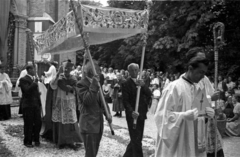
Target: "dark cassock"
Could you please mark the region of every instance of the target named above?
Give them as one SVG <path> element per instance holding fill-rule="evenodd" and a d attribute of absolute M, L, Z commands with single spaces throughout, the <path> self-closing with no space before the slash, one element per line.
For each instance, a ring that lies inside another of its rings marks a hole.
<path fill-rule="evenodd" d="M 48 84 L 50 84 L 48 87 L 46 97 L 46 104 L 45 109 L 46 113 L 44 117 L 43 117 L 41 133 L 40 133 L 42 137 L 47 139 L 51 141 L 53 140 L 53 135 L 52 135 L 53 133 L 52 128 L 53 126 L 51 118 L 52 120 L 52 108 L 55 101 L 56 97 L 57 90 L 52 88 L 51 84 L 52 85 L 52 81 Z"/>
<path fill-rule="evenodd" d="M 42 137 L 50 141 L 53 141 L 53 130 L 52 113 L 53 105 L 54 105 L 56 100 L 57 94 L 58 84 L 57 86 L 59 74 L 63 73 L 63 68 L 64 67 L 60 66 L 58 72 L 58 74 L 54 77 L 53 78 L 49 83 L 48 90 L 47 88 L 46 100 L 45 111 L 46 113 L 44 117 L 43 116 L 41 132 L 40 133 Z"/>

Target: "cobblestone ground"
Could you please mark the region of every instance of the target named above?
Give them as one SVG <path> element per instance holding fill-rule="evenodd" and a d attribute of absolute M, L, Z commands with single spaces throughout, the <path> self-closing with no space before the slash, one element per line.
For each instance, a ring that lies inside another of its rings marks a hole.
<path fill-rule="evenodd" d="M 31 149 L 27 148 L 22 145 L 22 137 L 23 139 L 22 131 L 22 127 L 23 123 L 22 119 L 17 115 L 18 107 L 12 107 L 12 114 L 13 116 L 11 120 L 5 121 L 0 121 L 0 157 L 54 157 L 62 157 L 69 156 L 73 157 L 77 156 L 84 157 L 84 148 L 77 151 L 74 151 L 70 149 L 65 149 L 61 150 L 57 149 L 55 145 L 43 139 L 41 141 L 41 147 Z M 106 122 L 105 125 L 103 137 L 100 146 L 99 150 L 98 157 L 121 157 L 125 151 L 126 147 L 129 142 L 129 138 L 125 116 L 124 112 L 122 118 L 113 117 L 113 124 L 115 132 L 115 136 L 111 136 L 110 130 Z M 154 147 L 156 135 L 157 130 L 153 119 L 153 115 L 149 114 L 145 124 L 143 144 L 144 157 L 149 157 L 154 151 Z M 224 138 L 224 149 L 225 157 L 240 157 L 240 137 Z M 110 109 L 112 106 L 110 103 Z M 116 113 L 112 113 L 113 116 Z"/>

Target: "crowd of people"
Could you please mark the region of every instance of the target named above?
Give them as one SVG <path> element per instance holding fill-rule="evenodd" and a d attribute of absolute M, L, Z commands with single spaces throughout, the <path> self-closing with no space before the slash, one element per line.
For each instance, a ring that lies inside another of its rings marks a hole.
<path fill-rule="evenodd" d="M 233 136 L 240 136 L 240 77 L 235 83 L 229 75 L 226 79 L 219 76 L 218 81 L 217 90 L 214 89 L 214 84 L 211 78 L 206 76 L 208 63 L 203 50 L 199 47 L 190 50 L 187 54 L 188 64 L 188 68 L 184 74 L 179 73 L 175 74 L 164 73 L 150 69 L 144 69 L 140 76 L 138 64 L 133 63 L 129 64 L 127 70 L 119 70 L 111 68 L 100 67 L 95 60 L 94 63 L 97 75 L 93 72 L 91 63 L 85 56 L 83 66 L 74 67 L 70 60 L 64 61 L 58 68 L 55 62 L 49 63 L 49 70 L 45 72 L 40 78 L 36 75 L 35 66 L 30 62 L 22 72 L 16 84 L 16 88 L 20 87 L 21 97 L 19 113 L 23 115 L 24 127 L 24 139 L 23 144 L 28 148 L 34 147 L 32 143 L 36 146 L 40 145 L 40 135 L 54 142 L 59 149 L 67 147 L 77 150 L 84 147 L 86 151 L 85 157 L 96 157 L 103 133 L 103 115 L 111 125 L 113 116 L 121 118 L 124 110 L 126 114 L 126 121 L 128 126 L 130 141 L 123 156 L 126 157 L 143 157 L 142 143 L 145 121 L 148 111 L 154 116 L 155 122 L 158 130 L 155 153 L 155 157 L 166 156 L 214 156 L 215 142 L 215 135 L 217 135 L 217 148 L 218 156 L 224 156 L 222 145 L 222 135 Z M 0 64 L 0 120 L 6 120 L 11 118 L 11 114 L 10 105 L 12 101 L 11 91 L 13 86 L 8 76 L 3 70 L 3 66 Z M 214 118 L 216 115 L 219 120 L 227 121 L 226 128 L 224 134 L 215 131 Z M 139 101 L 139 106 L 138 111 L 135 111 L 136 100 L 138 87 L 141 87 Z M 112 103 L 114 115 L 108 117 L 106 112 L 110 113 L 108 103 Z M 99 92 L 102 92 L 107 103 L 107 107 L 105 109 Z M 212 102 L 217 100 L 217 106 Z M 137 120 L 136 126 L 132 123 Z M 98 84 L 100 82 L 101 89 Z M 45 106 L 42 107 L 44 101 Z"/>

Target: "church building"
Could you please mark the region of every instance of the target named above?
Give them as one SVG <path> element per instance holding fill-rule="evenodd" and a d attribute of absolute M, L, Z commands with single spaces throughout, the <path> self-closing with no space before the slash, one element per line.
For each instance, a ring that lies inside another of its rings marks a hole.
<path fill-rule="evenodd" d="M 56 61 L 59 63 L 70 58 L 74 64 L 76 60 L 76 52 L 72 52 L 67 54 L 52 54 L 38 55 L 34 48 L 34 44 L 33 39 L 49 28 L 49 27 L 62 18 L 69 12 L 69 0 L 1 0 L 0 5 L 0 59 L 4 66 L 5 64 L 6 71 L 9 75 L 13 81 L 17 79 L 21 70 L 25 66 L 28 61 L 33 61 L 37 63 L 44 62 L 45 60 L 52 61 Z"/>

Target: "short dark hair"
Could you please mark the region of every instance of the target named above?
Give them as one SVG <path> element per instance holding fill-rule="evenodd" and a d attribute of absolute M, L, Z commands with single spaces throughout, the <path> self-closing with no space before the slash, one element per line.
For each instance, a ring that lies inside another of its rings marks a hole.
<path fill-rule="evenodd" d="M 32 65 L 27 65 L 26 68 L 27 71 L 31 70 L 29 69 L 34 69 L 34 66 Z"/>
<path fill-rule="evenodd" d="M 199 63 L 203 63 L 204 65 L 208 66 L 209 62 L 206 57 L 198 57 L 198 53 L 202 53 L 205 54 L 205 52 L 203 48 L 201 47 L 195 47 L 191 49 L 186 53 L 186 57 L 188 64 L 188 66 L 192 66 L 193 68 L 197 68 L 199 64 Z"/>
<path fill-rule="evenodd" d="M 196 47 L 189 49 L 190 50 L 186 53 L 186 57 L 188 61 L 192 58 L 196 56 L 198 52 L 199 53 L 200 52 L 205 53 L 204 49 L 201 47 Z"/>

